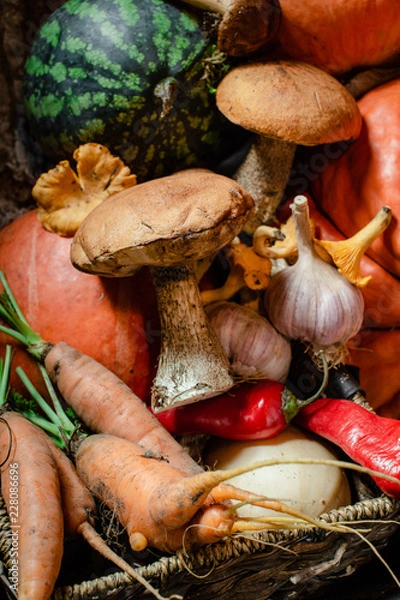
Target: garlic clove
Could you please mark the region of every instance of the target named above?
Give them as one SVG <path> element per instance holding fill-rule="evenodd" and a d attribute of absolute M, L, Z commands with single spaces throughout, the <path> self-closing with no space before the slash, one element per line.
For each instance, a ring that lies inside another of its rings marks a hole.
<path fill-rule="evenodd" d="M 263 316 L 249 308 L 232 302 L 222 301 L 206 306 L 206 313 L 212 326 L 216 333 L 229 359 L 234 377 L 241 380 L 256 379 L 272 379 L 283 382 L 287 377 L 291 362 L 291 345 L 283 336 L 279 334 L 267 319 Z"/>

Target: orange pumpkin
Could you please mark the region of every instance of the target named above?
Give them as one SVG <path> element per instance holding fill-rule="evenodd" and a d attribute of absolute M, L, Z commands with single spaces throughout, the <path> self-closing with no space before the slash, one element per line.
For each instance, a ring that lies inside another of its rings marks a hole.
<path fill-rule="evenodd" d="M 359 367 L 360 371 L 360 382 L 372 407 L 381 415 L 394 418 L 400 418 L 400 380 L 399 376 L 400 366 L 400 328 L 392 329 L 363 329 L 347 344 L 350 351 L 348 362 Z"/>
<path fill-rule="evenodd" d="M 147 402 L 158 355 L 160 339 L 160 330 L 155 296 L 149 271 L 144 268 L 131 278 L 107 279 L 79 272 L 71 265 L 69 257 L 70 238 L 61 237 L 44 229 L 38 219 L 36 210 L 31 210 L 0 230 L 0 267 L 5 273 L 11 288 L 29 323 L 46 340 L 52 342 L 65 341 L 93 357 L 113 371 L 142 398 Z M 21 365 L 39 388 L 43 391 L 43 384 L 35 363 L 20 349 L 14 357 L 13 366 Z M 1 335 L 0 344 L 11 343 L 11 338 Z M 15 375 L 12 382 L 19 389 L 23 389 Z"/>
<path fill-rule="evenodd" d="M 292 58 L 313 64 L 335 75 L 345 73 L 355 68 L 380 65 L 400 51 L 400 22 L 397 3 L 391 0 L 280 0 L 281 12 L 281 22 L 278 38 L 282 51 Z"/>
<path fill-rule="evenodd" d="M 363 126 L 359 138 L 338 158 L 330 163 L 325 170 L 311 186 L 311 192 L 319 208 L 346 237 L 350 237 L 370 220 L 384 204 L 391 207 L 393 214 L 392 222 L 386 230 L 370 247 L 367 254 L 389 272 L 400 278 L 400 167 L 400 78 L 376 88 L 365 95 L 358 103 L 363 119 Z"/>

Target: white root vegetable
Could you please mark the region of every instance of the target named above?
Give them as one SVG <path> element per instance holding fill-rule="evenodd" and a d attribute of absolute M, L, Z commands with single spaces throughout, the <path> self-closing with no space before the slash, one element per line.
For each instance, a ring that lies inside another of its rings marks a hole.
<path fill-rule="evenodd" d="M 343 469 L 332 465 L 298 464 L 293 463 L 264 467 L 236 476 L 228 481 L 239 488 L 254 492 L 254 497 L 264 497 L 281 501 L 309 516 L 314 518 L 325 512 L 351 503 L 351 496 L 349 482 Z M 286 431 L 269 440 L 245 442 L 213 438 L 209 442 L 204 452 L 204 460 L 206 465 L 214 469 L 231 469 L 269 459 L 282 458 L 338 459 L 329 446 L 309 433 L 290 425 Z M 239 516 L 246 517 L 264 517 L 273 513 L 261 508 L 248 504 L 236 509 Z"/>

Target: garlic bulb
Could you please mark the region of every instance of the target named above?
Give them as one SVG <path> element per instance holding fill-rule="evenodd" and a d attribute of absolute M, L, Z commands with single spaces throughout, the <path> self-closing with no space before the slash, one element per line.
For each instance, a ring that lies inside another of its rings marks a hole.
<path fill-rule="evenodd" d="M 286 267 L 273 276 L 264 296 L 264 304 L 269 319 L 276 329 L 289 338 L 309 343 L 316 355 L 322 350 L 327 360 L 333 364 L 342 363 L 345 353 L 345 343 L 359 331 L 363 322 L 364 302 L 360 290 L 339 273 L 336 267 L 324 261 L 317 253 L 313 245 L 307 197 L 297 195 L 292 206 L 293 215 L 295 220 L 298 249 L 298 258 L 295 264 Z"/>
<path fill-rule="evenodd" d="M 234 375 L 243 379 L 256 379 L 267 378 L 284 382 L 288 374 L 291 362 L 291 347 L 289 342 L 281 335 L 276 330 L 266 318 L 251 309 L 229 301 L 220 301 L 208 305 L 205 309 L 208 317 L 226 353 L 231 364 L 231 368 Z"/>

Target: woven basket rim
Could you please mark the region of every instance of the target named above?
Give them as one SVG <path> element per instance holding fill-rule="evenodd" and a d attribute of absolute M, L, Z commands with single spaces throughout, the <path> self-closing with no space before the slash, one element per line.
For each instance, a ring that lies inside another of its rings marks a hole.
<path fill-rule="evenodd" d="M 187 552 L 180 549 L 176 554 L 162 557 L 155 562 L 137 569 L 138 573 L 148 581 L 157 581 L 161 586 L 181 572 L 196 572 L 196 570 L 210 570 L 223 565 L 228 561 L 241 559 L 245 560 L 247 556 L 265 551 L 266 545 L 278 545 L 283 546 L 307 539 L 307 544 L 315 543 L 309 538 L 311 533 L 319 543 L 329 536 L 335 536 L 339 534 L 316 529 L 311 526 L 303 529 L 270 531 L 264 530 L 249 537 L 238 536 L 206 546 L 198 548 L 195 552 Z M 321 515 L 316 520 L 321 522 L 321 526 L 336 523 L 350 526 L 360 521 L 367 521 L 372 522 L 372 528 L 379 528 L 382 520 L 393 520 L 400 526 L 400 501 L 394 500 L 385 495 L 377 497 L 361 500 L 353 504 L 329 511 Z M 53 593 L 54 600 L 81 599 L 93 597 L 98 598 L 134 585 L 131 579 L 126 573 L 118 571 L 114 573 L 76 584 L 59 588 Z M 395 518 L 399 513 L 399 519 Z"/>
<path fill-rule="evenodd" d="M 184 571 L 188 573 L 203 569 L 210 570 L 223 565 L 232 560 L 245 560 L 249 556 L 264 552 L 266 547 L 277 545 L 281 547 L 305 540 L 308 546 L 340 534 L 323 530 L 324 524 L 338 524 L 350 526 L 361 521 L 367 521 L 373 524 L 370 529 L 378 530 L 383 520 L 400 525 L 400 502 L 383 494 L 377 497 L 364 499 L 338 509 L 334 509 L 319 516 L 316 521 L 321 523 L 321 530 L 311 526 L 290 530 L 280 529 L 271 531 L 264 530 L 251 536 L 237 536 L 206 546 L 199 547 L 195 552 L 180 550 L 175 555 L 163 556 L 154 562 L 138 568 L 137 572 L 145 579 L 152 582 L 157 581 L 160 586 Z M 93 579 L 57 588 L 51 597 L 55 600 L 98 598 L 105 597 L 112 593 L 137 585 L 125 572 L 117 571 Z M 6 568 L 10 567 L 11 527 L 4 501 L 0 494 L 0 555 Z"/>

